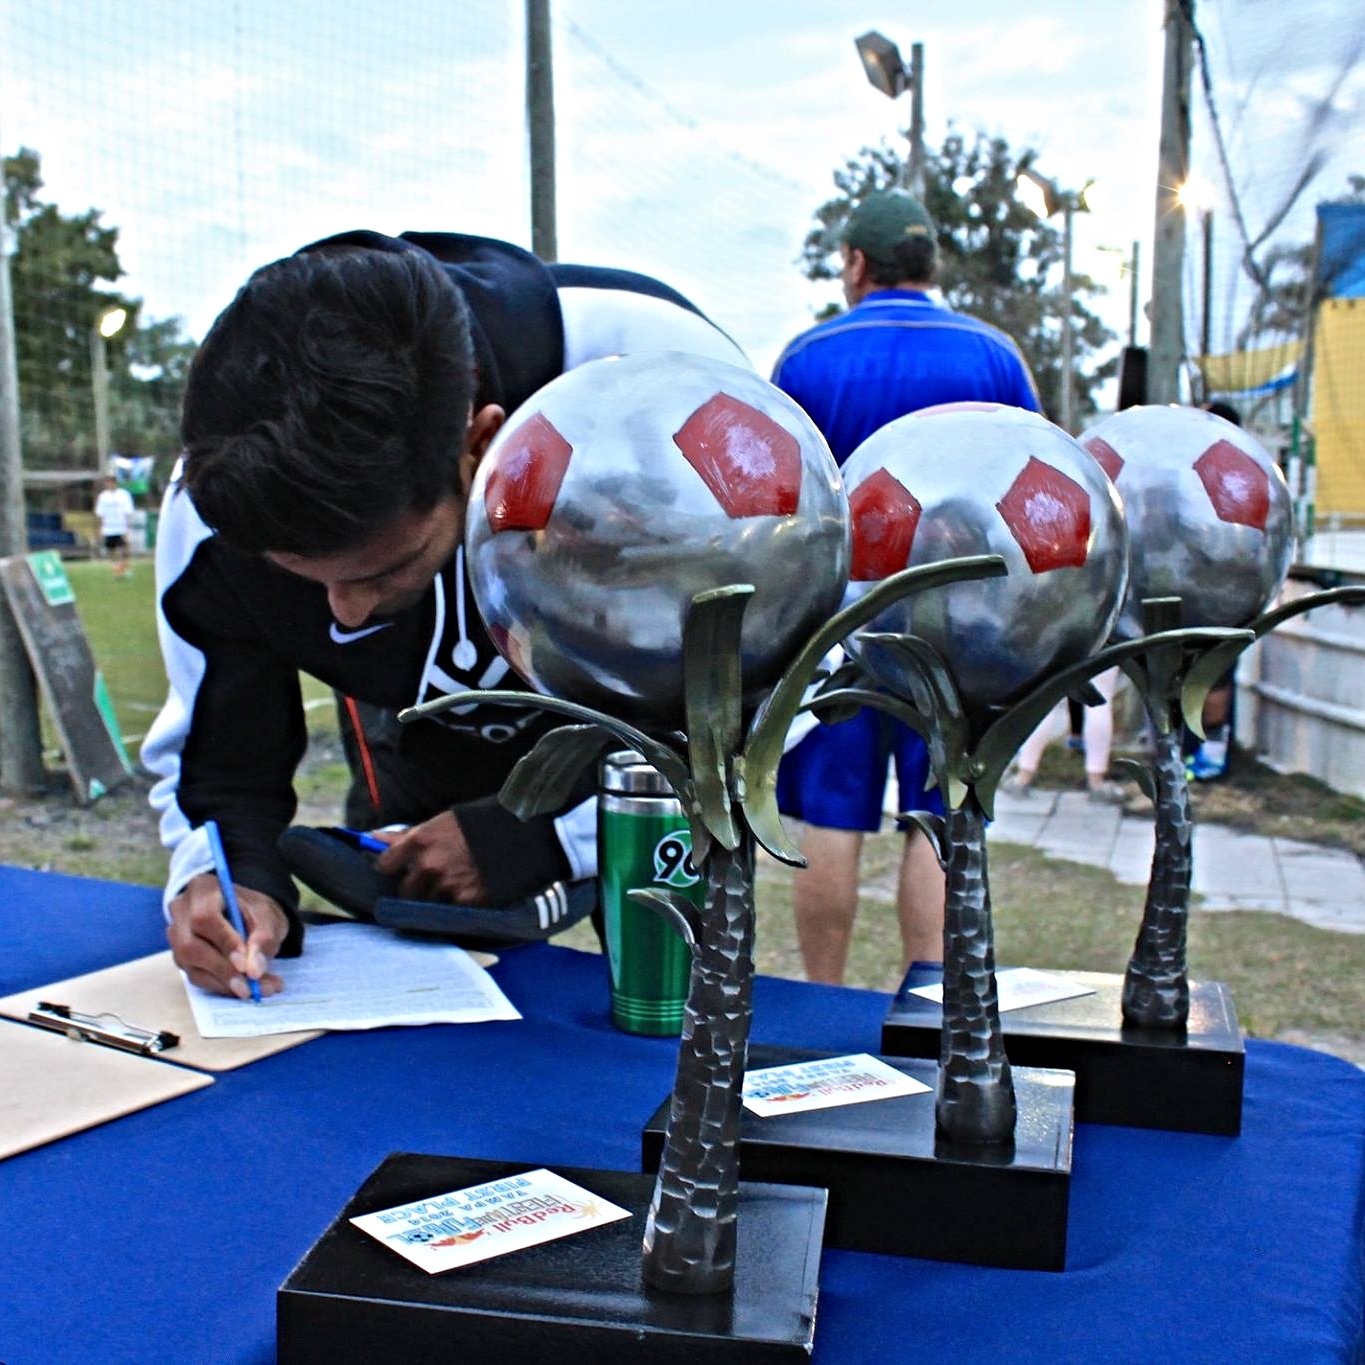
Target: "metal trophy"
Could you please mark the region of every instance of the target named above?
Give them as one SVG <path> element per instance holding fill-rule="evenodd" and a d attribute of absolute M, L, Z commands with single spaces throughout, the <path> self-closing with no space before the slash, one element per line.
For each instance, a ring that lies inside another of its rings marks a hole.
<path fill-rule="evenodd" d="M 510 418 L 480 466 L 468 505 L 465 548 L 476 602 L 501 653 L 538 692 L 468 692 L 427 703 L 409 716 L 483 701 L 555 711 L 573 722 L 544 736 L 504 784 L 502 802 L 522 816 L 564 808 L 580 772 L 607 747 L 634 749 L 668 779 L 690 821 L 694 860 L 707 879 L 704 907 L 666 891 L 639 893 L 685 937 L 694 958 L 659 1176 L 583 1171 L 573 1178 L 634 1211 L 631 1219 L 591 1230 L 593 1275 L 584 1283 L 582 1249 L 555 1242 L 540 1250 L 545 1275 L 528 1310 L 513 1269 L 497 1307 L 500 1353 L 479 1359 L 521 1361 L 536 1349 L 560 1359 L 805 1360 L 810 1350 L 826 1194 L 819 1181 L 778 1185 L 739 1180 L 741 1097 L 752 1008 L 755 846 L 795 862 L 775 809 L 776 770 L 787 728 L 823 657 L 837 640 L 897 592 L 986 570 L 980 560 L 902 576 L 873 601 L 836 615 L 849 570 L 848 508 L 837 468 L 818 430 L 794 402 L 752 372 L 686 354 L 653 355 L 593 361 L 551 382 Z M 452 1275 L 433 1284 L 405 1284 L 404 1322 L 418 1323 L 440 1309 L 450 1332 L 474 1342 L 491 1306 Z"/>
<path fill-rule="evenodd" d="M 1288 489 L 1276 463 L 1251 433 L 1205 410 L 1172 405 L 1129 408 L 1093 425 L 1079 439 L 1114 479 L 1124 505 L 1131 541 L 1129 591 L 1115 634 L 1122 639 L 1179 625 L 1229 628 L 1229 639 L 1165 647 L 1132 657 L 1123 665 L 1142 695 L 1156 742 L 1151 767 L 1128 762 L 1155 807 L 1153 862 L 1141 926 L 1122 986 L 1123 1021 L 1134 1029 L 1166 1030 L 1192 1048 L 1205 1045 L 1215 1053 L 1191 1110 L 1203 1130 L 1236 1133 L 1240 1127 L 1241 1043 L 1231 999 L 1221 982 L 1189 983 L 1186 956 L 1188 908 L 1193 858 L 1193 823 L 1181 740 L 1182 722 L 1201 738 L 1203 700 L 1246 647 L 1285 620 L 1328 602 L 1365 602 L 1365 588 L 1345 588 L 1311 594 L 1278 609 L 1266 610 L 1286 579 L 1292 552 L 1292 514 Z M 1170 1102 L 1144 1107 L 1147 1118 L 1172 1114 Z"/>
<path fill-rule="evenodd" d="M 1007 1143 L 1015 1137 L 1018 1101 L 1011 1061 L 1048 1072 L 1030 1100 L 1046 1107 L 1061 1091 L 1055 1076 L 1075 1069 L 1069 1057 L 1018 1055 L 999 1013 L 986 842 L 996 788 L 1018 745 L 1059 700 L 1139 647 L 1125 644 L 1100 650 L 1118 616 L 1127 585 L 1128 537 L 1118 496 L 1103 470 L 1076 441 L 1041 416 L 996 404 L 950 404 L 900 418 L 869 438 L 845 464 L 854 534 L 852 597 L 896 570 L 964 553 L 997 552 L 1010 569 L 1005 578 L 955 584 L 896 602 L 846 643 L 849 651 L 882 692 L 856 686 L 830 690 L 818 703 L 826 707 L 858 700 L 895 714 L 924 734 L 947 812 L 943 820 L 921 820 L 938 844 L 947 875 L 943 968 L 912 967 L 887 1017 L 881 1045 L 887 1053 L 940 1057 L 939 1124 L 946 1138 L 978 1146 Z M 941 1006 L 926 997 L 932 987 L 941 987 Z"/>
<path fill-rule="evenodd" d="M 1115 482 L 1129 533 L 1130 577 L 1111 645 L 1094 658 L 1122 665 L 1140 689 L 1158 737 L 1153 771 L 1138 774 L 1157 809 L 1154 857 L 1142 927 L 1126 975 L 1062 972 L 1090 991 L 1085 997 L 1020 1010 L 1008 1018 L 1005 1043 L 1010 1057 L 1038 1065 L 1072 1066 L 1077 1074 L 1077 1118 L 1082 1120 L 1232 1134 L 1240 1129 L 1243 1047 L 1229 995 L 1220 983 L 1203 983 L 1189 986 L 1185 953 L 1191 860 L 1191 821 L 1180 738 L 1181 716 L 1196 730 L 1206 693 L 1244 647 L 1283 616 L 1255 616 L 1282 581 L 1289 555 L 1288 501 L 1278 471 L 1256 442 L 1237 427 L 1199 409 L 1130 408 L 1088 430 L 1079 440 Z M 907 980 L 887 1021 L 883 1042 L 887 1050 L 920 1050 L 928 1021 Z"/>

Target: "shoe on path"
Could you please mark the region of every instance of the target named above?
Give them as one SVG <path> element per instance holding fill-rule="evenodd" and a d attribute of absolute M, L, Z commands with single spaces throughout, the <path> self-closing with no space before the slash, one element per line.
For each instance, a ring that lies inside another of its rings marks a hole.
<path fill-rule="evenodd" d="M 1206 740 L 1187 761 L 1187 775 L 1192 780 L 1202 782 L 1215 780 L 1225 775 L 1227 764 L 1227 740 Z"/>

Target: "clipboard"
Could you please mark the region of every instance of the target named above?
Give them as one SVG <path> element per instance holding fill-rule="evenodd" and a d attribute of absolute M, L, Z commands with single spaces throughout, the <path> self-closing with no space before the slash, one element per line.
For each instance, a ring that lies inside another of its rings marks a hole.
<path fill-rule="evenodd" d="M 0 1160 L 213 1084 L 213 1076 L 187 1068 L 171 1066 L 110 1047 L 74 1041 L 58 1033 L 7 1021 L 0 1022 Z"/>
<path fill-rule="evenodd" d="M 269 1035 L 257 1038 L 204 1038 L 200 1037 L 179 971 L 168 950 L 130 962 L 0 998 L 0 1015 L 30 1024 L 39 1004 L 60 1005 L 94 1024 L 74 1020 L 75 1032 L 87 1038 L 94 1047 L 110 1043 L 95 1036 L 98 1029 L 125 1036 L 171 1034 L 177 1039 L 174 1044 L 149 1050 L 161 1061 L 209 1072 L 228 1071 L 319 1037 L 319 1031 Z"/>
<path fill-rule="evenodd" d="M 204 1039 L 199 1035 L 180 973 L 168 951 L 0 998 L 0 1160 L 213 1084 L 213 1073 L 234 1069 L 321 1036 L 315 1031 L 250 1038 Z"/>

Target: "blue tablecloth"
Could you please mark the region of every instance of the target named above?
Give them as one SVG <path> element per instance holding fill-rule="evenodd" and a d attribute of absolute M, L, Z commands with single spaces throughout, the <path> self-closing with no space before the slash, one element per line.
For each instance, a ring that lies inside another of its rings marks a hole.
<path fill-rule="evenodd" d="M 204 1365 L 274 1361 L 274 1291 L 367 1175 L 391 1151 L 413 1151 L 588 1167 L 638 1170 L 640 1127 L 671 1088 L 676 1043 L 624 1036 L 607 1019 L 604 961 L 592 955 L 539 945 L 507 954 L 494 974 L 525 1017 L 521 1022 L 334 1034 L 219 1077 L 209 1088 L 1 1162 L 0 1359 L 7 1365 Z M 831 1250 L 823 1255 L 814 1358 L 821 1365 L 886 1362 L 1178 1362 L 1182 1365 L 1365 1360 L 1365 1073 L 1310 1050 L 1253 1042 L 1248 1045 L 1244 1129 L 1237 1139 L 1079 1124 L 1075 1137 L 1067 1269 L 1060 1273 L 997 1270 Z M 0 995 L 161 950 L 159 895 L 152 890 L 0 867 Z M 754 1041 L 846 1051 L 875 1051 L 887 996 L 760 977 L 755 994 Z"/>

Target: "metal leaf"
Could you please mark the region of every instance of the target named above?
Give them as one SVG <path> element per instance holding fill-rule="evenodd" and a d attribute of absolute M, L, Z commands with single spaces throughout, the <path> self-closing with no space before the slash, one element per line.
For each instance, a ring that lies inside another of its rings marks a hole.
<path fill-rule="evenodd" d="M 943 817 L 927 811 L 908 811 L 898 813 L 898 818 L 914 824 L 919 827 L 929 841 L 940 868 L 946 872 L 947 862 L 944 847 L 946 823 Z"/>
<path fill-rule="evenodd" d="M 1353 605 L 1365 604 L 1365 586 L 1352 585 L 1325 590 L 1301 597 L 1265 613 L 1248 623 L 1247 628 L 1253 631 L 1257 638 L 1269 632 L 1288 619 L 1319 607 L 1336 604 Z"/>
<path fill-rule="evenodd" d="M 1245 633 L 1202 627 L 1178 629 L 1111 645 L 1048 678 L 1009 709 L 987 729 L 971 758 L 977 793 L 985 812 L 989 803 L 993 808 L 993 793 L 1009 763 L 1026 738 L 1057 704 L 1082 683 L 1111 667 L 1134 661 L 1173 656 L 1176 660 L 1174 676 L 1179 676 L 1179 660 L 1183 646 L 1220 642 Z M 1153 686 L 1150 669 L 1139 685 Z"/>
<path fill-rule="evenodd" d="M 775 799 L 777 771 L 775 766 L 761 770 L 759 783 L 751 784 L 748 779 L 746 761 L 743 755 L 736 757 L 734 766 L 736 797 L 743 809 L 745 820 L 757 843 L 776 859 L 790 866 L 804 868 L 807 863 L 799 848 L 788 839 Z"/>
<path fill-rule="evenodd" d="M 912 726 L 926 741 L 932 774 L 949 809 L 959 806 L 967 790 L 958 769 L 969 742 L 969 728 L 955 680 L 942 657 L 928 642 L 916 636 L 874 633 L 861 636 L 863 648 L 882 651 L 891 659 L 892 670 L 909 689 L 910 697 L 902 700 L 902 709 L 883 707 L 888 713 Z"/>
<path fill-rule="evenodd" d="M 818 688 L 813 694 L 814 699 L 852 688 L 868 685 L 870 681 L 864 669 L 857 662 L 845 657 L 834 669 L 826 673 L 823 667 L 817 671 L 815 678 Z M 811 711 L 823 725 L 837 724 L 852 717 L 858 709 L 857 704 L 838 704 L 818 707 L 811 705 L 812 694 L 808 694 L 798 711 Z"/>
<path fill-rule="evenodd" d="M 855 602 L 839 611 L 807 641 L 757 712 L 751 724 L 744 753 L 752 784 L 758 773 L 776 769 L 790 724 L 801 706 L 806 688 L 830 649 L 878 615 L 883 609 L 911 593 L 966 580 L 1006 575 L 1008 569 L 1002 556 L 990 555 L 961 558 L 901 571 L 877 584 Z"/>
<path fill-rule="evenodd" d="M 882 710 L 908 725 L 926 739 L 931 727 L 926 715 L 909 702 L 885 692 L 862 688 L 849 687 L 819 694 L 802 708 L 822 715 L 827 709 L 839 712 L 846 709 L 851 712 L 866 706 Z"/>
<path fill-rule="evenodd" d="M 1184 721 L 1189 730 L 1202 740 L 1204 736 L 1202 713 L 1208 694 L 1230 668 L 1238 657 L 1256 638 L 1249 629 L 1238 638 L 1225 641 L 1203 651 L 1188 663 L 1180 693 L 1180 702 Z"/>
<path fill-rule="evenodd" d="M 696 804 L 688 767 L 681 755 L 664 743 L 623 722 L 587 707 L 557 698 L 534 693 L 494 690 L 470 690 L 445 696 L 401 711 L 398 718 L 403 724 L 456 707 L 485 704 L 524 709 L 536 709 L 565 716 L 574 721 L 601 728 L 617 738 L 624 748 L 635 750 L 663 776 L 690 814 Z"/>
<path fill-rule="evenodd" d="M 1148 765 L 1137 760 L 1126 758 L 1113 759 L 1114 766 L 1128 773 L 1135 780 L 1142 791 L 1155 806 L 1157 799 L 1156 785 L 1151 769 Z"/>
<path fill-rule="evenodd" d="M 881 651 L 891 657 L 895 673 L 913 684 L 916 679 L 922 680 L 931 698 L 931 714 L 937 719 L 959 719 L 963 713 L 956 681 L 941 655 L 926 641 L 916 636 L 879 633 L 865 633 L 859 638 L 863 647 Z M 917 696 L 914 704 L 924 709 Z"/>
<path fill-rule="evenodd" d="M 696 904 L 676 891 L 659 888 L 640 888 L 627 891 L 628 899 L 649 909 L 678 933 L 689 949 L 695 951 L 701 936 L 700 914 Z"/>
<path fill-rule="evenodd" d="M 561 810 L 570 798 L 583 769 L 594 762 L 602 750 L 614 742 L 614 736 L 598 724 L 559 727 L 541 736 L 532 749 L 518 761 L 505 781 L 499 794 L 501 804 L 522 820 Z"/>
<path fill-rule="evenodd" d="M 701 819 L 721 845 L 731 851 L 739 845 L 740 833 L 733 816 L 728 785 L 729 763 L 740 749 L 742 726 L 741 632 L 744 613 L 755 591 L 751 585 L 730 585 L 694 596 L 684 624 L 683 645 L 684 691 L 691 772 Z"/>

